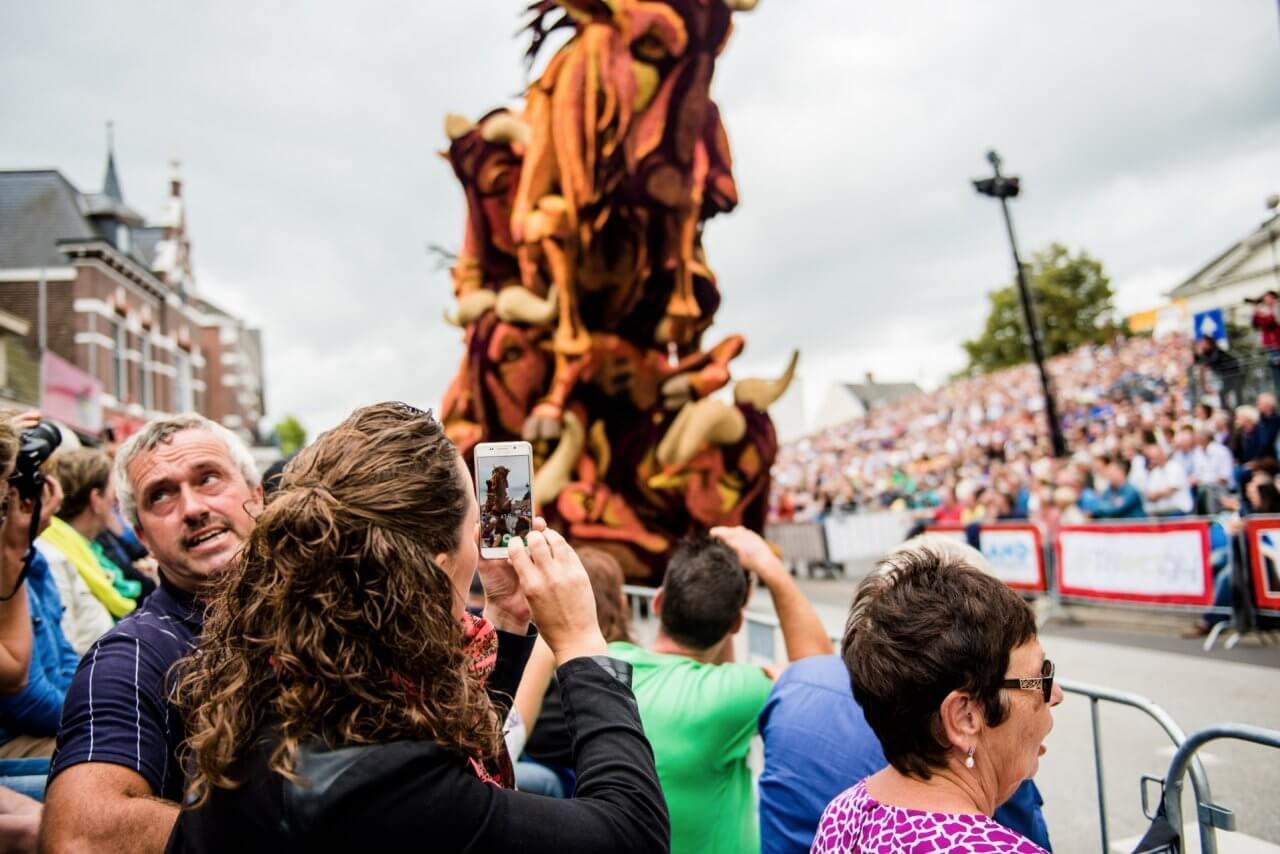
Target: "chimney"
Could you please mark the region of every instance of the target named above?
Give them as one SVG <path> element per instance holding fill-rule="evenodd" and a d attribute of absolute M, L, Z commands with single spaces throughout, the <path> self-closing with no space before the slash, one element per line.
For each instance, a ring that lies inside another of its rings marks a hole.
<path fill-rule="evenodd" d="M 170 161 L 170 196 L 174 198 L 180 198 L 182 194 L 182 181 L 180 173 L 180 169 L 181 165 L 180 161 L 175 159 Z"/>

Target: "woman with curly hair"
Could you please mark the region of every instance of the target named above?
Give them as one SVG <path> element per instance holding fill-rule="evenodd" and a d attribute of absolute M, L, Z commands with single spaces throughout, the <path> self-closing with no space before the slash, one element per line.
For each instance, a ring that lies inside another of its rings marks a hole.
<path fill-rule="evenodd" d="M 483 618 L 465 611 L 465 597 L 477 563 L 477 506 L 469 472 L 437 421 L 401 403 L 361 408 L 293 460 L 245 546 L 241 570 L 225 578 L 177 693 L 190 731 L 189 801 L 170 840 L 168 851 L 358 851 L 413 847 L 441 851 L 666 851 L 670 843 L 666 808 L 623 664 L 607 658 L 586 573 L 570 545 L 539 521 L 526 546 L 513 540 L 509 561 L 488 561 L 479 566 L 487 595 Z M 537 633 L 554 652 L 579 781 L 575 800 L 559 801 L 513 791 L 510 760 L 503 745 L 502 724 Z"/>

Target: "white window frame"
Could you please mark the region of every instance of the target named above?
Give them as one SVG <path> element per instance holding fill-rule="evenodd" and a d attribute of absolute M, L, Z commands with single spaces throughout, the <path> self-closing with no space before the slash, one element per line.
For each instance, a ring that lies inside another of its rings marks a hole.
<path fill-rule="evenodd" d="M 127 341 L 127 328 L 125 319 L 117 315 L 113 320 L 113 368 L 114 396 L 122 404 L 128 399 L 128 362 L 126 357 Z"/>

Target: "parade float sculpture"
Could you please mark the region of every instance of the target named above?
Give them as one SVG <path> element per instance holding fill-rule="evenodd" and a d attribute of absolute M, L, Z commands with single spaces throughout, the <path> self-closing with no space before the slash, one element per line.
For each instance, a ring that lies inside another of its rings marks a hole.
<path fill-rule="evenodd" d="M 479 442 L 526 438 L 535 444 L 534 503 L 575 542 L 613 551 L 633 580 L 658 581 L 669 548 L 687 532 L 716 524 L 763 528 L 777 439 L 766 408 L 784 392 L 795 372 L 795 355 L 779 380 L 742 380 L 733 387 L 731 403 L 710 396 L 730 383 L 729 364 L 745 347 L 737 334 L 706 347 L 703 339 L 720 304 L 720 293 L 702 247 L 703 224 L 737 205 L 728 138 L 709 90 L 717 58 L 729 41 L 734 13 L 754 8 L 755 0 L 541 0 L 530 7 L 531 64 L 552 31 L 572 30 L 527 91 L 522 110 L 497 109 L 475 121 L 452 115 L 446 120 L 447 158 L 464 190 L 467 228 L 452 271 L 456 302 L 447 319 L 465 330 L 465 355 L 442 404 L 446 432 L 466 455 Z"/>

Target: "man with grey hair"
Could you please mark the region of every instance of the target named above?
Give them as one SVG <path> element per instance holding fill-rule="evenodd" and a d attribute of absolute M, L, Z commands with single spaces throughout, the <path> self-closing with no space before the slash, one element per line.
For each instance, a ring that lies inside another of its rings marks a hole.
<path fill-rule="evenodd" d="M 190 414 L 153 420 L 119 450 L 113 473 L 123 512 L 158 563 L 162 582 L 141 608 L 126 617 L 89 649 L 80 664 L 67 695 L 51 770 L 42 830 L 42 847 L 51 850 L 87 849 L 112 852 L 163 851 L 177 816 L 186 781 L 176 753 L 185 736 L 180 716 L 170 704 L 173 664 L 189 653 L 201 629 L 204 609 L 200 599 L 211 579 L 232 565 L 262 506 L 262 489 L 249 451 L 233 433 L 201 416 Z"/>

